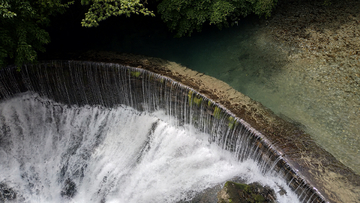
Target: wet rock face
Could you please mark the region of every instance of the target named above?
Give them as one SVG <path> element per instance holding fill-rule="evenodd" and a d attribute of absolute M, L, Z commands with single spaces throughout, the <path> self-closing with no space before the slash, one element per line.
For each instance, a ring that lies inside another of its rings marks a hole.
<path fill-rule="evenodd" d="M 257 183 L 253 183 L 248 185 L 246 184 L 236 183 L 231 181 L 227 181 L 229 182 L 226 182 L 222 190 L 218 193 L 217 198 L 218 196 L 218 203 L 250 203 L 248 202 L 255 203 L 274 203 L 276 202 L 275 193 L 272 189 L 268 187 L 264 187 Z"/>
<path fill-rule="evenodd" d="M 217 193 L 222 189 L 220 184 L 218 185 L 213 186 L 215 187 L 208 188 L 201 192 L 195 195 L 192 199 L 188 200 L 182 200 L 176 203 L 215 203 L 218 201 L 217 197 Z"/>
<path fill-rule="evenodd" d="M 68 178 L 65 182 L 65 184 L 61 192 L 61 196 L 64 197 L 70 198 L 74 197 L 75 193 L 77 192 L 76 188 L 76 184 L 70 179 Z"/>
<path fill-rule="evenodd" d="M 8 200 L 12 200 L 16 199 L 16 193 L 13 189 L 9 187 L 4 183 L 0 183 L 0 202 L 6 202 Z"/>

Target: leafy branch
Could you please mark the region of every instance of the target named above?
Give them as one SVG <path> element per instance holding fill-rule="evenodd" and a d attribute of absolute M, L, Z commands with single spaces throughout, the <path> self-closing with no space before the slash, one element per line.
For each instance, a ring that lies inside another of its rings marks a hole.
<path fill-rule="evenodd" d="M 105 20 L 111 16 L 125 15 L 129 18 L 131 14 L 141 14 L 145 15 L 155 16 L 153 12 L 148 10 L 139 0 L 81 0 L 82 5 L 91 5 L 87 13 L 85 13 L 85 18 L 81 21 L 82 26 L 87 27 L 91 27 L 95 26 L 95 27 L 99 25 L 99 22 Z"/>

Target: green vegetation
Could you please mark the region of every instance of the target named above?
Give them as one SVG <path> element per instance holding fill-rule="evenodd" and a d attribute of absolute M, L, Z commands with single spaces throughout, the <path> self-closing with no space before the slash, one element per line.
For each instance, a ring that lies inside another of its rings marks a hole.
<path fill-rule="evenodd" d="M 188 93 L 188 100 L 190 107 L 192 104 L 192 99 L 193 91 L 190 90 Z"/>
<path fill-rule="evenodd" d="M 238 124 L 235 119 L 235 118 L 231 116 L 228 118 L 229 122 L 228 125 L 231 130 L 235 128 L 233 127 L 236 127 Z"/>
<path fill-rule="evenodd" d="M 228 195 L 227 201 L 230 202 L 244 202 L 245 199 L 247 203 L 248 202 L 258 203 L 269 202 L 264 197 L 259 191 L 260 188 L 257 187 L 260 187 L 255 185 L 257 184 L 250 184 L 250 185 L 238 183 L 230 181 L 227 181 L 224 186 Z M 221 202 L 227 202 L 222 199 L 218 201 Z"/>
<path fill-rule="evenodd" d="M 131 76 L 135 77 L 139 77 L 141 74 L 141 72 L 137 71 L 132 71 L 130 72 Z"/>
<path fill-rule="evenodd" d="M 202 102 L 203 98 L 201 97 L 194 97 L 193 102 L 194 103 L 198 106 L 200 106 Z"/>
<path fill-rule="evenodd" d="M 61 0 L 34 0 L 30 1 L 18 0 L 2 0 L 0 4 L 0 28 L 1 26 L 0 35 L 0 67 L 4 67 L 9 63 L 14 63 L 19 68 L 24 63 L 31 63 L 36 61 L 37 53 L 38 51 L 45 52 L 45 48 L 42 46 L 50 42 L 50 36 L 43 28 L 49 24 L 49 17 L 59 13 L 63 13 L 68 6 L 74 2 L 61 3 Z"/>
<path fill-rule="evenodd" d="M 216 105 L 214 109 L 213 115 L 215 118 L 220 119 L 221 115 L 221 112 L 220 107 L 219 109 Z"/>
<path fill-rule="evenodd" d="M 50 36 L 44 29 L 50 22 L 50 17 L 64 12 L 76 0 L 2 0 L 0 3 L 0 24 L 1 28 L 0 33 L 0 67 L 3 67 L 10 63 L 14 63 L 19 67 L 24 63 L 31 63 L 36 62 L 37 52 L 45 52 L 43 45 L 50 43 Z M 179 37 L 187 35 L 190 36 L 195 30 L 200 31 L 205 24 L 215 25 L 220 28 L 229 26 L 238 21 L 240 17 L 246 16 L 252 13 L 266 17 L 270 16 L 271 11 L 277 2 L 277 0 L 160 0 L 151 2 L 153 6 L 157 6 L 157 12 L 168 26 L 170 30 L 176 32 L 175 36 Z M 100 21 L 105 20 L 111 16 L 115 16 L 124 15 L 129 17 L 133 14 L 142 14 L 146 16 L 155 16 L 154 12 L 145 7 L 147 0 L 80 0 L 81 3 L 87 10 L 80 24 L 85 27 L 91 27 L 98 26 Z"/>
<path fill-rule="evenodd" d="M 75 1 L 63 0 L 1 0 L 0 5 L 0 24 L 1 28 L 0 33 L 0 68 L 9 64 L 14 63 L 19 69 L 22 64 L 27 63 L 32 63 L 36 62 L 37 52 L 45 52 L 44 45 L 50 43 L 50 36 L 44 29 L 50 23 L 50 17 L 65 11 Z M 141 14 L 154 16 L 154 13 L 150 11 L 138 0 L 81 0 L 81 4 L 90 7 L 81 23 L 82 26 L 89 27 L 98 26 L 100 21 L 104 20 L 111 16 L 125 15 L 130 17 L 130 14 Z"/>
<path fill-rule="evenodd" d="M 220 28 L 227 27 L 240 19 L 240 17 L 244 17 L 252 13 L 262 16 L 269 17 L 273 8 L 276 4 L 278 0 L 162 0 L 158 6 L 158 12 L 160 13 L 163 20 L 171 30 L 176 32 L 176 37 L 181 37 L 186 35 L 190 36 L 195 30 L 200 31 L 205 23 L 218 26 Z"/>
<path fill-rule="evenodd" d="M 87 13 L 85 13 L 85 17 L 80 24 L 85 27 L 89 27 L 98 26 L 100 21 L 105 20 L 111 16 L 125 15 L 129 18 L 131 14 L 141 14 L 146 15 L 155 16 L 153 12 L 144 7 L 144 4 L 139 1 L 141 0 L 81 0 L 81 5 L 91 5 Z"/>
<path fill-rule="evenodd" d="M 194 95 L 193 91 L 190 90 L 188 94 L 188 101 L 190 106 L 193 106 L 191 105 L 195 104 L 199 107 L 201 104 L 203 100 L 203 98 L 199 96 L 197 96 L 193 97 L 193 93 Z"/>

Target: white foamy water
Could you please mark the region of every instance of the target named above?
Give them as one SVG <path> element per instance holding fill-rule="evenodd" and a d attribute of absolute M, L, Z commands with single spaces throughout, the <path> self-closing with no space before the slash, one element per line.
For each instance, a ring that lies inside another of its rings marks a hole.
<path fill-rule="evenodd" d="M 228 152 L 223 150 L 215 144 L 208 141 L 209 135 L 200 132 L 191 126 L 177 126 L 168 122 L 170 117 L 159 111 L 152 113 L 137 111 L 129 107 L 106 108 L 99 106 L 88 106 L 80 107 L 63 105 L 46 99 L 41 98 L 37 95 L 28 93 L 0 103 L 0 183 L 4 183 L 17 192 L 17 198 L 11 202 L 75 202 L 142 203 L 177 202 L 181 200 L 189 200 L 196 194 L 204 190 L 215 186 L 235 177 L 240 177 L 250 183 L 255 181 L 271 187 L 276 191 L 279 202 L 299 202 L 296 196 L 282 179 L 273 174 L 261 174 L 260 169 L 254 161 L 248 160 L 240 163 Z M 288 193 L 282 196 L 278 193 L 282 187 Z M 65 190 L 72 186 L 76 185 L 74 190 Z"/>

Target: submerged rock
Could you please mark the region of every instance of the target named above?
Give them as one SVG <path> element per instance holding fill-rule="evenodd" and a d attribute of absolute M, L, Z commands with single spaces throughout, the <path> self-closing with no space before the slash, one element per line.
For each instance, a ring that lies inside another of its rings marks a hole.
<path fill-rule="evenodd" d="M 218 196 L 218 203 L 250 203 L 248 202 L 255 203 L 272 203 L 276 202 L 275 193 L 272 189 L 268 187 L 264 187 L 257 183 L 247 184 L 236 183 L 231 181 L 227 181 L 229 182 L 226 182 L 222 190 L 218 193 L 217 198 Z"/>
<path fill-rule="evenodd" d="M 13 189 L 9 187 L 4 183 L 0 183 L 0 202 L 5 202 L 7 200 L 12 200 L 16 199 L 16 193 Z"/>

